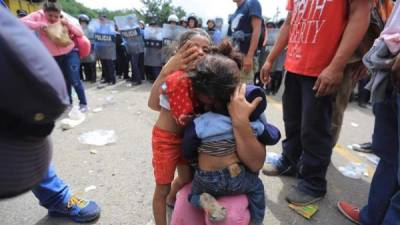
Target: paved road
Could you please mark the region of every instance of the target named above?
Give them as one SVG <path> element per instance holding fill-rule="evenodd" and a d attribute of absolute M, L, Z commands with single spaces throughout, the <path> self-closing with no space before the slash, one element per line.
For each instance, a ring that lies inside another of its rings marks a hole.
<path fill-rule="evenodd" d="M 84 124 L 71 130 L 66 131 L 56 128 L 52 136 L 54 143 L 54 162 L 59 174 L 71 187 L 73 191 L 83 197 L 96 200 L 102 206 L 102 216 L 95 224 L 114 224 L 152 225 L 151 201 L 152 193 L 154 187 L 151 162 L 151 130 L 157 115 L 147 108 L 147 99 L 151 84 L 146 84 L 139 87 L 129 87 L 121 81 L 116 86 L 99 90 L 94 87 L 88 87 L 88 93 L 91 109 L 104 105 L 107 97 L 112 96 L 115 103 L 104 106 L 104 111 L 97 113 L 89 113 Z M 328 175 L 329 185 L 329 192 L 326 198 L 318 204 L 320 209 L 314 218 L 308 221 L 289 209 L 284 199 L 288 189 L 296 181 L 291 178 L 272 178 L 261 175 L 266 188 L 268 210 L 264 224 L 269 225 L 288 225 L 292 224 L 301 225 L 344 225 L 351 224 L 340 215 L 335 207 L 338 199 L 348 199 L 361 206 L 366 200 L 370 182 L 375 166 L 366 159 L 364 155 L 358 154 L 348 150 L 346 146 L 353 143 L 360 143 L 369 140 L 373 126 L 373 117 L 371 112 L 351 105 L 346 112 L 342 135 L 338 145 L 335 149 Z M 46 214 L 46 210 L 39 206 L 37 201 L 32 193 L 27 193 L 17 198 L 0 202 L 0 225 L 33 225 L 74 224 L 68 220 L 49 218 Z M 91 131 L 97 129 L 114 129 L 118 137 L 117 143 L 113 145 L 104 147 L 91 147 L 78 143 L 78 136 L 84 132 Z M 351 162 L 361 162 L 368 165 L 369 176 L 359 180 L 348 179 L 339 173 L 338 168 Z M 282 114 L 282 109 L 279 96 L 269 99 L 268 119 L 283 131 Z M 281 146 L 268 147 L 268 151 L 279 153 Z M 95 185 L 96 189 L 88 192 L 84 191 L 87 186 Z M 91 150 L 96 150 L 98 154 L 90 154 Z"/>

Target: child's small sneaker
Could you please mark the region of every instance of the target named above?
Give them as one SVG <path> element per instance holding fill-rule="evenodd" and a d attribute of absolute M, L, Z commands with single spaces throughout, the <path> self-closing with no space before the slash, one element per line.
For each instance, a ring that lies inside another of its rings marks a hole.
<path fill-rule="evenodd" d="M 48 212 L 50 217 L 67 217 L 78 223 L 84 223 L 93 221 L 99 218 L 101 210 L 99 206 L 93 201 L 88 201 L 72 196 L 66 205 L 54 208 L 49 210 Z"/>
<path fill-rule="evenodd" d="M 203 193 L 200 197 L 200 204 L 203 209 L 206 213 L 208 217 L 211 222 L 216 222 L 223 221 L 226 217 L 227 211 L 224 207 L 220 205 L 214 197 L 207 193 Z"/>

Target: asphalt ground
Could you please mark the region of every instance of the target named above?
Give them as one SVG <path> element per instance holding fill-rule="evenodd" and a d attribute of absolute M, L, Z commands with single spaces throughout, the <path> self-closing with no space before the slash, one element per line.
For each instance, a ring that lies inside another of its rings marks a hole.
<path fill-rule="evenodd" d="M 151 133 L 157 114 L 147 109 L 147 98 L 152 84 L 146 83 L 137 87 L 129 87 L 124 81 L 119 81 L 117 85 L 100 89 L 92 85 L 86 84 L 90 110 L 84 123 L 70 130 L 62 131 L 58 125 L 51 136 L 54 143 L 54 152 L 53 161 L 59 175 L 71 188 L 73 192 L 81 197 L 94 200 L 102 207 L 102 214 L 100 219 L 92 224 L 120 224 L 153 225 L 151 202 L 154 185 L 153 172 L 151 162 Z M 261 176 L 265 186 L 267 198 L 267 210 L 264 225 L 310 225 L 344 225 L 351 224 L 338 211 L 336 207 L 337 200 L 345 199 L 361 206 L 366 203 L 370 182 L 376 165 L 367 159 L 367 154 L 356 153 L 346 147 L 351 144 L 369 141 L 372 133 L 374 118 L 370 109 L 363 109 L 351 103 L 346 112 L 339 144 L 335 147 L 327 177 L 329 187 L 327 196 L 321 202 L 317 203 L 319 210 L 313 219 L 307 220 L 290 209 L 284 197 L 291 186 L 297 182 L 294 178 Z M 74 224 L 68 219 L 48 217 L 45 209 L 41 207 L 33 194 L 29 192 L 19 197 L 0 202 L 0 225 L 33 225 Z M 98 129 L 107 129 L 115 131 L 118 139 L 115 144 L 102 147 L 94 147 L 79 143 L 78 138 L 82 133 Z M 268 97 L 269 105 L 267 111 L 267 116 L 269 121 L 280 128 L 284 136 L 282 116 L 281 93 L 274 97 Z M 352 179 L 344 176 L 338 171 L 339 167 L 348 165 L 353 162 L 365 164 L 368 170 L 368 176 L 364 176 L 360 179 Z M 281 144 L 266 148 L 268 152 L 281 153 Z M 103 111 L 95 113 L 91 110 L 102 107 Z M 85 192 L 86 188 L 93 185 L 96 189 Z"/>

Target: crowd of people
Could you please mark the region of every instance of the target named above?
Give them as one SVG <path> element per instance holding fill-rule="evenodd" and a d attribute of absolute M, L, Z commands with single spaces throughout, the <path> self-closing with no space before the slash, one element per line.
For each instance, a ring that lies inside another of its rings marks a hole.
<path fill-rule="evenodd" d="M 72 86 L 77 94 L 81 112 L 87 112 L 88 106 L 83 81 L 97 82 L 97 61 L 101 66 L 101 86 L 117 84 L 117 76 L 139 86 L 145 78 L 153 82 L 148 102 L 149 108 L 159 113 L 152 132 L 152 164 L 154 168 L 155 189 L 153 199 L 153 212 L 155 225 L 167 225 L 166 208 L 173 208 L 172 225 L 202 225 L 216 223 L 230 225 L 254 225 L 263 224 L 266 209 L 264 184 L 259 177 L 261 172 L 268 176 L 288 176 L 297 178 L 297 183 L 285 195 L 286 202 L 299 206 L 305 206 L 322 200 L 328 192 L 326 174 L 331 161 L 332 151 L 338 141 L 346 107 L 352 98 L 354 89 L 358 85 L 358 103 L 363 107 L 371 101 L 375 118 L 374 131 L 370 148 L 381 158 L 372 181 L 367 205 L 361 210 L 346 201 L 337 202 L 338 209 L 353 223 L 367 225 L 389 225 L 400 224 L 400 150 L 399 145 L 400 113 L 400 28 L 400 5 L 392 0 L 304 1 L 287 0 L 287 19 L 275 23 L 264 21 L 259 0 L 232 0 L 238 8 L 229 16 L 227 38 L 223 35 L 220 19 L 208 20 L 204 29 L 195 15 L 179 18 L 172 14 L 163 25 L 151 20 L 147 25 L 131 14 L 110 19 L 103 15 L 94 20 L 83 14 L 78 17 L 79 25 L 65 15 L 56 0 L 48 0 L 43 5 L 43 9 L 29 14 L 18 11 L 19 21 L 2 7 L 0 11 L 0 46 L 6 51 L 0 57 L 0 63 L 7 85 L 0 88 L 0 93 L 9 96 L 0 107 L 2 118 L 0 125 L 0 164 L 6 165 L 0 172 L 0 198 L 14 196 L 31 189 L 42 206 L 48 209 L 50 216 L 66 216 L 77 222 L 90 222 L 100 217 L 100 208 L 95 202 L 75 197 L 67 185 L 58 177 L 51 161 L 51 142 L 48 137 L 58 116 L 73 103 Z M 282 101 L 285 136 L 279 161 L 264 165 L 267 145 L 276 145 L 282 136 L 279 130 L 265 118 L 266 94 L 276 95 L 283 81 L 284 85 Z M 14 57 L 21 55 L 21 51 L 30 51 L 40 56 L 30 60 Z M 30 157 L 23 151 L 28 148 L 34 149 L 38 157 Z M 15 101 L 12 94 L 23 89 L 20 101 Z M 21 32 L 17 39 L 11 41 L 9 33 Z M 32 160 L 19 165 L 22 156 Z M 26 43 L 17 48 L 11 42 Z M 27 89 L 27 80 L 33 83 Z"/>

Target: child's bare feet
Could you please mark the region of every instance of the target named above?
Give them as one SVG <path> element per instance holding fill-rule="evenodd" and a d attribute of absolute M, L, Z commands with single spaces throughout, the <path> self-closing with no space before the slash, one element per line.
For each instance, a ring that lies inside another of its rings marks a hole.
<path fill-rule="evenodd" d="M 203 193 L 200 197 L 200 204 L 203 209 L 206 213 L 208 217 L 211 222 L 216 222 L 224 220 L 226 217 L 227 211 L 224 207 L 220 205 L 214 197 L 207 193 Z"/>

